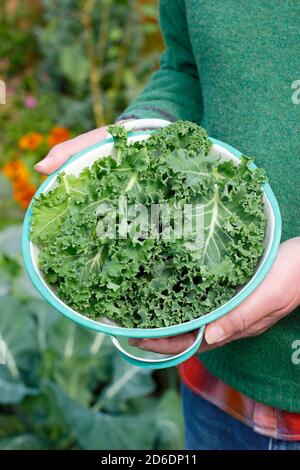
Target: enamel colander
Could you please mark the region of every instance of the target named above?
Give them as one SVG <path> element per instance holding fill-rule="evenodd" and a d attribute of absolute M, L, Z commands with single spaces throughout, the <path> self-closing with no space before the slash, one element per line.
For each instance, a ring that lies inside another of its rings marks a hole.
<path fill-rule="evenodd" d="M 192 356 L 199 348 L 203 337 L 205 326 L 231 311 L 247 298 L 258 286 L 268 273 L 275 259 L 280 242 L 281 232 L 281 218 L 278 204 L 269 184 L 263 184 L 265 211 L 267 222 L 264 244 L 265 250 L 253 276 L 247 284 L 229 301 L 215 310 L 198 318 L 178 325 L 153 329 L 131 328 L 122 327 L 106 319 L 95 321 L 74 310 L 59 299 L 51 286 L 47 283 L 38 267 L 38 248 L 30 241 L 30 231 L 32 211 L 32 201 L 26 213 L 23 226 L 22 239 L 22 250 L 26 269 L 32 282 L 41 295 L 58 311 L 71 320 L 84 327 L 110 335 L 113 343 L 123 357 L 132 364 L 148 368 L 162 368 L 172 366 L 180 363 Z M 70 159 L 58 170 L 47 178 L 39 188 L 33 199 L 42 193 L 46 193 L 55 186 L 58 173 L 63 171 L 67 174 L 78 175 L 84 167 L 89 167 L 97 160 L 111 154 L 113 147 L 113 138 L 106 139 L 76 154 Z M 174 355 L 165 355 L 143 351 L 128 344 L 128 338 L 153 338 L 168 337 L 188 332 L 198 330 L 194 343 L 182 353 Z M 153 130 L 168 125 L 169 121 L 154 119 L 143 119 L 124 123 L 125 128 L 130 132 L 128 141 L 132 142 L 147 139 Z M 238 164 L 241 153 L 232 147 L 218 140 L 211 138 L 213 144 L 211 152 L 220 155 L 223 160 L 233 160 Z"/>

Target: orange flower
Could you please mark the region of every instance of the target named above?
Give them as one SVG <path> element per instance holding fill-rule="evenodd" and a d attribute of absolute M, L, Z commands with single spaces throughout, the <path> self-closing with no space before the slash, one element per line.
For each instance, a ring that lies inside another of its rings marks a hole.
<path fill-rule="evenodd" d="M 70 132 L 67 128 L 56 126 L 51 131 L 47 139 L 49 147 L 51 147 L 67 140 L 70 138 Z"/>
<path fill-rule="evenodd" d="M 32 133 L 27 134 L 20 138 L 18 144 L 20 149 L 23 150 L 36 150 L 41 144 L 44 138 L 43 137 L 40 133 L 36 133 L 32 132 Z"/>
<path fill-rule="evenodd" d="M 36 186 L 30 182 L 25 182 L 15 181 L 17 182 L 13 182 L 13 198 L 17 201 L 19 205 L 22 209 L 26 209 L 30 203 L 30 202 L 36 191 Z"/>
<path fill-rule="evenodd" d="M 28 171 L 24 163 L 20 160 L 16 160 L 9 163 L 5 164 L 2 170 L 3 174 L 12 180 L 21 179 L 27 179 L 29 175 Z"/>
<path fill-rule="evenodd" d="M 5 164 L 2 169 L 2 172 L 7 178 L 12 179 L 14 174 L 15 174 L 14 166 L 15 162 L 12 162 Z"/>
<path fill-rule="evenodd" d="M 26 209 L 30 202 L 37 189 L 36 185 L 30 181 L 30 176 L 29 172 L 24 163 L 20 160 L 15 160 L 15 161 L 8 163 L 3 167 L 2 171 L 12 182 L 13 198 L 19 205 L 22 209 Z"/>

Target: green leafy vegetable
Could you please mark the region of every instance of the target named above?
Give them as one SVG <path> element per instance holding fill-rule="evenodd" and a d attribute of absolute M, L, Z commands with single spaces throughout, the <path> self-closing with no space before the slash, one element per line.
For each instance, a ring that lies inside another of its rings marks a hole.
<path fill-rule="evenodd" d="M 125 327 L 161 327 L 182 323 L 207 313 L 228 301 L 242 284 L 246 283 L 252 275 L 264 248 L 265 219 L 262 187 L 265 177 L 262 171 L 249 169 L 250 159 L 243 156 L 239 165 L 231 161 L 224 161 L 210 152 L 211 144 L 205 131 L 196 124 L 178 121 L 152 134 L 148 140 L 129 143 L 124 129 L 114 125 L 110 129 L 115 141 L 113 155 L 100 159 L 89 169 L 84 169 L 78 177 L 60 173 L 54 190 L 37 198 L 33 206 L 31 239 L 40 248 L 39 265 L 47 281 L 55 287 L 60 298 L 74 309 L 93 319 L 108 318 Z M 183 236 L 178 236 L 178 228 L 185 220 L 185 207 L 193 207 L 188 216 L 190 223 Z M 145 218 L 129 215 L 132 207 L 144 207 L 147 211 L 146 226 Z M 161 208 L 161 217 L 156 224 L 151 220 L 153 207 Z M 195 224 L 198 209 L 202 214 L 202 231 Z M 103 229 L 107 220 L 115 220 L 112 231 Z"/>

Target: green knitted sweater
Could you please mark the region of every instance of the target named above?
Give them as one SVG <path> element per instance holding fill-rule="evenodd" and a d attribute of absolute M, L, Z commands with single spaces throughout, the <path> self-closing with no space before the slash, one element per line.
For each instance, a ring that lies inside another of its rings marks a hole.
<path fill-rule="evenodd" d="M 211 136 L 226 142 L 248 155 L 255 156 L 256 164 L 265 168 L 281 209 L 283 221 L 283 240 L 300 235 L 300 0 L 160 0 L 160 22 L 166 46 L 160 67 L 144 90 L 125 112 L 123 116 L 152 117 L 174 120 L 185 119 L 197 122 L 206 128 Z M 257 337 L 237 341 L 211 352 L 201 354 L 201 360 L 211 372 L 235 388 L 258 401 L 283 409 L 300 413 L 300 365 L 292 364 L 293 342 L 300 339 L 300 312 L 298 309 L 264 333 Z"/>

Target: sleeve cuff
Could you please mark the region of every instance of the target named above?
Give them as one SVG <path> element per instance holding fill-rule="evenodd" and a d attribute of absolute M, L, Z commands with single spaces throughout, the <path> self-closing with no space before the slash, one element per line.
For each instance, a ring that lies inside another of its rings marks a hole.
<path fill-rule="evenodd" d="M 137 106 L 139 107 L 130 108 L 123 114 L 119 116 L 117 120 L 130 119 L 154 118 L 165 119 L 171 122 L 178 120 L 175 116 L 166 111 L 161 109 L 158 107 L 150 105 Z"/>

